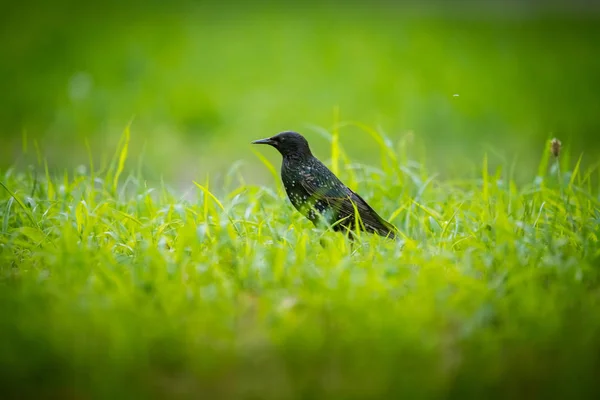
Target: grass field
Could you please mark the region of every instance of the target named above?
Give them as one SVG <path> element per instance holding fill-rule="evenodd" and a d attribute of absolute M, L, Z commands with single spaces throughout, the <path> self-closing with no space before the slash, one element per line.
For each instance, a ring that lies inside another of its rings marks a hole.
<path fill-rule="evenodd" d="M 593 398 L 600 388 L 600 231 L 600 56 L 600 8 L 585 0 L 551 1 L 444 0 L 343 2 L 336 0 L 309 2 L 117 1 L 30 0 L 6 2 L 0 16 L 0 147 L 0 399 L 140 399 L 559 398 Z M 306 135 L 316 155 L 403 233 L 397 242 L 362 234 L 360 244 L 353 247 L 339 234 L 317 230 L 293 209 L 282 190 L 278 174 L 280 157 L 272 148 L 252 146 L 250 141 L 292 129 Z M 549 141 L 557 136 L 564 144 L 558 159 L 549 153 Z"/>
<path fill-rule="evenodd" d="M 219 190 L 213 190 L 208 180 L 198 179 L 185 195 L 165 185 L 148 186 L 140 174 L 125 172 L 130 132 L 126 130 L 113 158 L 104 168 L 92 159 L 86 167 L 57 176 L 46 174 L 43 160 L 26 170 L 3 170 L 0 178 L 0 387 L 4 398 L 245 398 L 260 399 L 315 398 L 593 398 L 600 369 L 599 194 L 597 166 L 581 169 L 578 156 L 565 147 L 557 160 L 550 154 L 547 143 L 539 143 L 538 169 L 522 172 L 530 176 L 529 184 L 514 184 L 515 164 L 492 169 L 482 155 L 479 172 L 463 180 L 439 179 L 423 167 L 425 160 L 413 158 L 409 139 L 387 140 L 373 129 L 372 144 L 380 149 L 380 162 L 367 166 L 350 163 L 336 130 L 330 132 L 330 154 L 319 154 L 342 179 L 403 231 L 399 242 L 366 235 L 353 250 L 341 235 L 315 229 L 292 209 L 278 184 L 274 189 L 245 183 L 236 168 L 231 170 Z M 259 155 L 276 182 L 278 167 Z"/>

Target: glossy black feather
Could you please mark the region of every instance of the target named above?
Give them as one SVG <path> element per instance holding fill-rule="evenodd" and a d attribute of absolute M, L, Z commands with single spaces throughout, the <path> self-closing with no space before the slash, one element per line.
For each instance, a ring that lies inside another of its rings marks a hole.
<path fill-rule="evenodd" d="M 321 162 L 313 156 L 306 140 L 300 134 L 293 132 L 283 132 L 273 137 L 254 142 L 268 144 L 278 149 L 283 157 L 281 172 L 281 177 L 287 194 L 294 207 L 316 225 L 323 223 L 331 225 L 335 231 L 355 231 L 357 222 L 360 230 L 396 239 L 397 232 L 396 228 L 377 214 L 368 204 L 365 200 L 346 186 Z"/>

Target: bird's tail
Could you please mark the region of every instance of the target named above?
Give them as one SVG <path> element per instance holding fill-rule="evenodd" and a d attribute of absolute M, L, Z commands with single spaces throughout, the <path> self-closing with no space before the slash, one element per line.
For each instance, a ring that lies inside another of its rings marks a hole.
<path fill-rule="evenodd" d="M 398 237 L 399 230 L 392 224 L 381 217 L 379 217 L 379 222 L 383 225 L 376 231 L 379 235 L 387 237 L 391 239 L 397 239 Z"/>
<path fill-rule="evenodd" d="M 375 219 L 377 223 L 373 224 L 373 223 L 368 224 L 363 221 L 362 224 L 367 225 L 365 228 L 381 236 L 387 237 L 391 239 L 398 239 L 399 230 L 393 225 L 380 216 L 367 202 L 363 199 L 358 194 L 354 193 L 358 199 L 360 199 L 371 215 Z"/>

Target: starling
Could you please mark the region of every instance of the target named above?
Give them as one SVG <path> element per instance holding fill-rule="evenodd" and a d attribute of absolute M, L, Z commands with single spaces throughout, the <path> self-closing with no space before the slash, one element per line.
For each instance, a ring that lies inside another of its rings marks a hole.
<path fill-rule="evenodd" d="M 351 234 L 355 230 L 357 221 L 360 230 L 391 238 L 397 238 L 397 229 L 381 217 L 369 206 L 365 200 L 342 183 L 323 163 L 313 156 L 306 139 L 298 133 L 290 131 L 284 131 L 272 137 L 252 142 L 254 144 L 265 144 L 275 147 L 281 154 L 283 158 L 281 170 L 281 176 L 287 195 L 294 207 L 317 226 L 323 223 L 333 226 L 334 231 L 345 231 L 351 239 Z"/>

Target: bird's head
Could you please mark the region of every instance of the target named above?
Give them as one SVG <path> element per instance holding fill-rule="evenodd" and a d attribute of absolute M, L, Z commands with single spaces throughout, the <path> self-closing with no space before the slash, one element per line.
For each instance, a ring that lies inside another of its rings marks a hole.
<path fill-rule="evenodd" d="M 269 138 L 253 141 L 252 144 L 266 144 L 275 147 L 284 157 L 289 155 L 304 156 L 311 156 L 312 154 L 307 141 L 303 136 L 296 132 L 289 131 L 285 131 Z"/>

